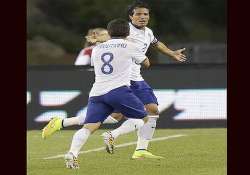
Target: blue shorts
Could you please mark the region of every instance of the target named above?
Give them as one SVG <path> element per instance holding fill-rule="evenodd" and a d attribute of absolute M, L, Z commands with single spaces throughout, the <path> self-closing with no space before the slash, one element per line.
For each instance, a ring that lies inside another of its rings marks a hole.
<path fill-rule="evenodd" d="M 84 124 L 88 123 L 92 123 L 103 122 L 114 110 L 115 109 L 119 111 L 124 115 L 129 118 L 134 118 L 141 119 L 147 116 L 147 113 L 144 108 L 144 104 L 136 97 L 130 88 L 126 86 L 123 86 L 112 90 L 106 94 L 99 96 L 90 97 L 88 101 L 88 105 L 86 117 L 84 123 Z"/>
<path fill-rule="evenodd" d="M 130 87 L 135 95 L 141 100 L 144 105 L 152 103 L 155 104 L 159 105 L 158 104 L 158 102 L 156 97 L 154 93 L 153 92 L 152 88 L 145 82 L 147 81 L 131 81 L 131 85 Z"/>

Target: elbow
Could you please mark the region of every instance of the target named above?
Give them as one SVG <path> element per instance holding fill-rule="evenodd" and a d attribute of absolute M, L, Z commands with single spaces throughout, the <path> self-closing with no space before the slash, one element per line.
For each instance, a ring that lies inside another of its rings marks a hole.
<path fill-rule="evenodd" d="M 148 58 L 146 56 L 146 58 L 141 64 L 146 68 L 148 68 L 150 66 L 150 62 Z"/>
<path fill-rule="evenodd" d="M 144 66 L 145 68 L 149 68 L 150 66 L 150 62 L 147 62 Z"/>

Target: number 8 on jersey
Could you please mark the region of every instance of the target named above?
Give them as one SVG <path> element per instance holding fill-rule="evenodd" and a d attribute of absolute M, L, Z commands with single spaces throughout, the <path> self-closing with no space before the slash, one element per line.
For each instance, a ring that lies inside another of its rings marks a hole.
<path fill-rule="evenodd" d="M 103 62 L 104 63 L 101 68 L 102 72 L 102 73 L 107 74 L 111 74 L 113 72 L 113 68 L 111 64 L 109 64 L 113 59 L 113 54 L 110 52 L 105 52 L 107 53 L 103 53 L 101 56 L 101 59 Z"/>

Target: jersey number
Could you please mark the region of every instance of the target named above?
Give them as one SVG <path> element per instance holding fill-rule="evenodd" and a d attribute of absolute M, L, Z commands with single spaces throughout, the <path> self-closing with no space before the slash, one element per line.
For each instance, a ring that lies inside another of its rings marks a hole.
<path fill-rule="evenodd" d="M 105 53 L 104 52 L 101 56 L 101 60 L 102 60 L 104 64 L 102 65 L 101 70 L 104 74 L 111 74 L 113 72 L 113 68 L 111 64 L 109 64 L 113 59 L 113 54 L 109 52 Z"/>
<path fill-rule="evenodd" d="M 147 43 L 144 43 L 144 47 L 142 48 L 142 52 L 144 52 L 145 51 L 147 47 Z"/>

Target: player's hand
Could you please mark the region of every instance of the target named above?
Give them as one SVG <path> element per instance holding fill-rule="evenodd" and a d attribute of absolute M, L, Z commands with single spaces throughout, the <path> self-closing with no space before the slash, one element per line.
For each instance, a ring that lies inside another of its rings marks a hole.
<path fill-rule="evenodd" d="M 185 55 L 181 52 L 185 51 L 185 48 L 184 48 L 177 50 L 173 51 L 173 53 L 172 57 L 178 61 L 183 62 L 185 62 L 187 58 L 186 59 L 186 55 Z"/>

